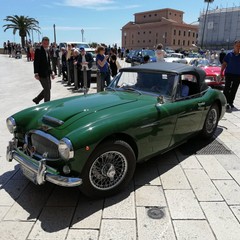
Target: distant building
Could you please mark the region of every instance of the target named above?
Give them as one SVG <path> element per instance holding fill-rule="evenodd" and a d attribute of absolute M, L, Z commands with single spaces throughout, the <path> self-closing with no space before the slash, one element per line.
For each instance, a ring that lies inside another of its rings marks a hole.
<path fill-rule="evenodd" d="M 198 25 L 186 24 L 183 20 L 183 16 L 184 12 L 177 10 L 168 8 L 164 9 L 143 12 L 134 14 L 135 19 L 134 22 L 130 21 L 126 25 L 122 27 L 122 46 L 126 49 L 135 49 L 148 48 L 152 49 L 155 48 L 157 44 L 162 43 L 164 46 L 164 48 L 170 48 L 176 50 L 185 50 L 196 49 L 197 40 L 198 36 Z"/>
<path fill-rule="evenodd" d="M 219 48 L 232 49 L 233 43 L 236 39 L 240 39 L 240 7 L 232 7 L 230 8 L 224 8 L 211 10 L 207 12 L 203 12 L 200 14 L 199 25 L 199 32 L 198 41 L 199 45 L 204 49 L 221 49 Z M 204 29 L 204 34 L 202 33 Z"/>

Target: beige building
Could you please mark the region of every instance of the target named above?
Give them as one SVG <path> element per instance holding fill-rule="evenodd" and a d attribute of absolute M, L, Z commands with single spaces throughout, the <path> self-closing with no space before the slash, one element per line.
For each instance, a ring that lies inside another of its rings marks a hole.
<path fill-rule="evenodd" d="M 157 44 L 162 43 L 164 46 L 164 48 L 171 48 L 175 50 L 179 49 L 184 50 L 196 49 L 197 40 L 198 36 L 198 25 L 186 24 L 183 20 L 183 16 L 184 12 L 177 10 L 167 8 L 163 9 L 143 12 L 134 14 L 135 20 L 136 21 L 127 23 L 122 29 L 122 46 L 126 49 L 136 49 L 147 48 L 151 49 L 155 48 Z"/>

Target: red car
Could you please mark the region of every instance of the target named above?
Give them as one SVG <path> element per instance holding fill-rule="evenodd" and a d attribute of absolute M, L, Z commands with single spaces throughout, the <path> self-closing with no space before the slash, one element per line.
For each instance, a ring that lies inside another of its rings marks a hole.
<path fill-rule="evenodd" d="M 193 59 L 190 63 L 190 64 L 201 68 L 205 71 L 206 75 L 205 81 L 210 87 L 219 89 L 223 89 L 225 85 L 225 81 L 224 78 L 222 78 L 220 74 L 221 70 L 221 64 L 222 63 L 214 61 L 212 64 L 208 59 L 201 58 L 203 59 Z"/>

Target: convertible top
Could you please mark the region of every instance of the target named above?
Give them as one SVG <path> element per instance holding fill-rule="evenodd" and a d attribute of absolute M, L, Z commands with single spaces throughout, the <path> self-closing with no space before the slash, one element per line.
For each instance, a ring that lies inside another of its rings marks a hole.
<path fill-rule="evenodd" d="M 155 63 L 151 63 L 143 64 L 131 67 L 123 68 L 118 71 L 123 72 L 161 72 L 177 74 L 192 74 L 196 76 L 199 81 L 200 85 L 205 81 L 205 75 L 206 77 L 205 71 L 200 68 L 193 66 L 188 65 L 179 63 L 165 62 L 153 62 Z"/>

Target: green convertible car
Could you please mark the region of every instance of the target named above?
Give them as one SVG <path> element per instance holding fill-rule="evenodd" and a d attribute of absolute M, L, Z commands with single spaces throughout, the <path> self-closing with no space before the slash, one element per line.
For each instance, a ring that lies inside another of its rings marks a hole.
<path fill-rule="evenodd" d="M 24 175 L 36 184 L 43 184 L 47 181 L 61 186 L 70 187 L 78 186 L 85 195 L 92 197 L 105 197 L 117 193 L 129 183 L 133 176 L 137 162 L 145 161 L 154 156 L 165 152 L 178 146 L 196 134 L 206 138 L 212 137 L 217 127 L 218 122 L 225 114 L 226 100 L 222 93 L 207 86 L 204 80 L 205 72 L 199 68 L 182 64 L 161 62 L 163 63 L 152 63 L 121 69 L 119 74 L 115 77 L 105 91 L 99 93 L 60 99 L 41 104 L 16 113 L 7 119 L 7 126 L 13 137 L 7 149 L 7 157 L 8 161 L 16 160 L 21 166 Z"/>

